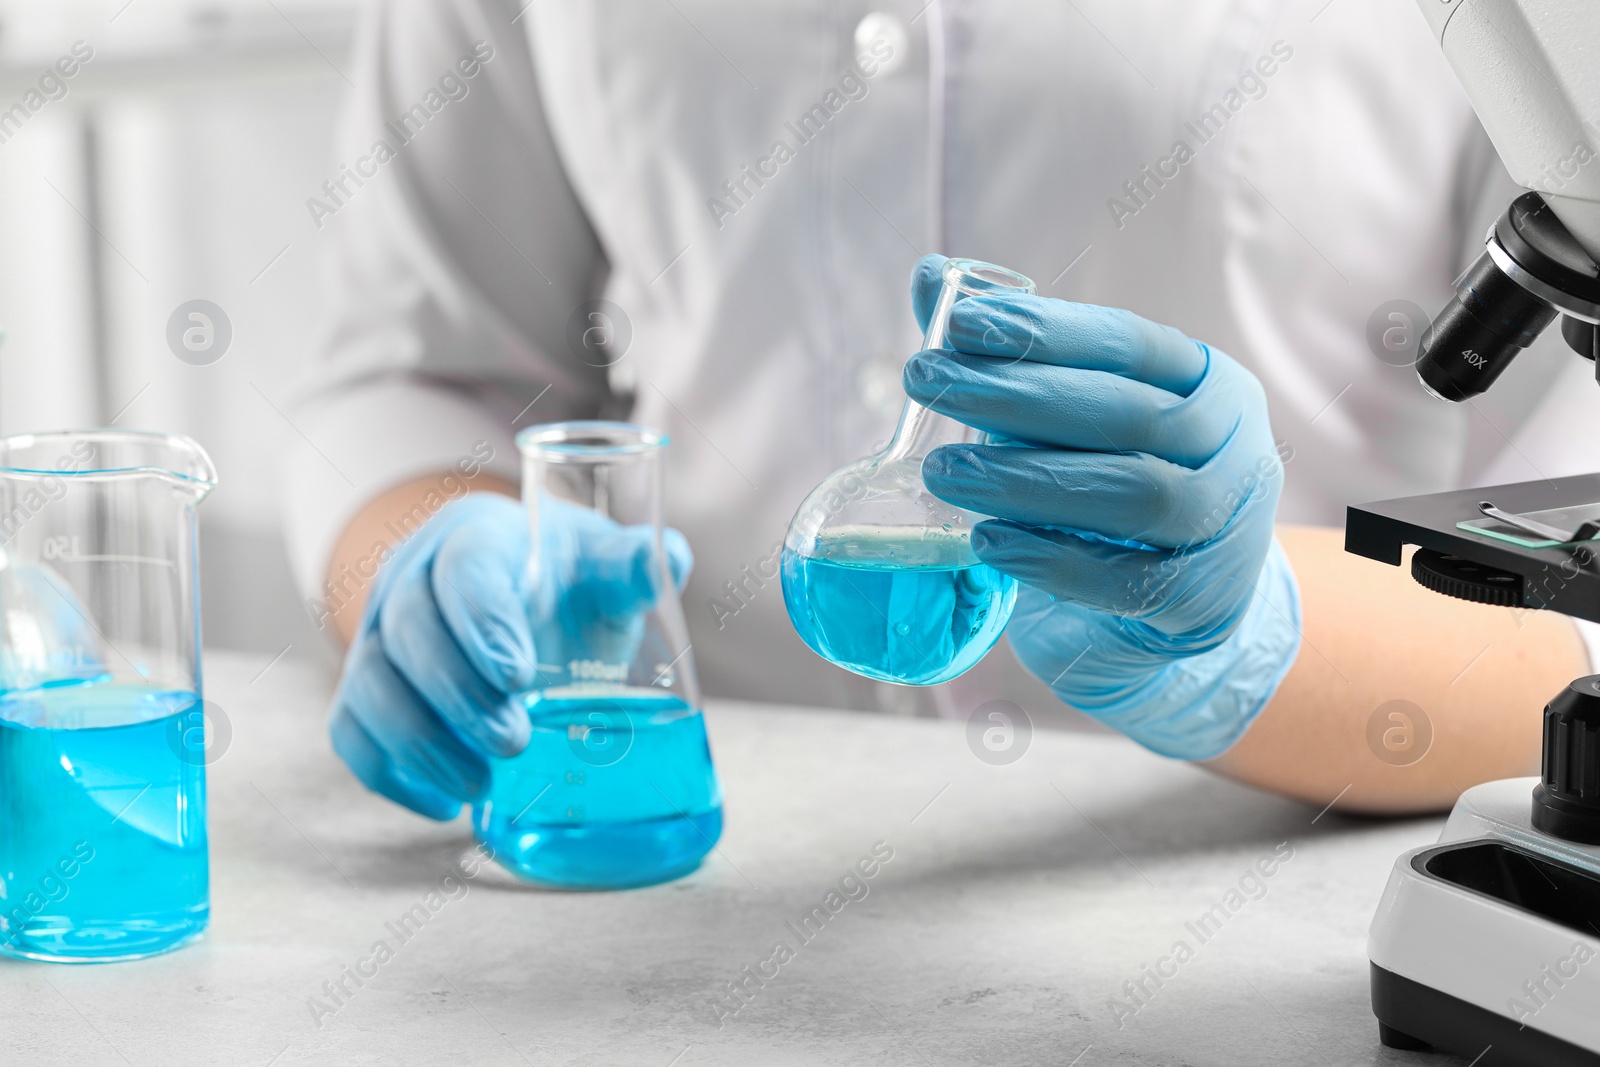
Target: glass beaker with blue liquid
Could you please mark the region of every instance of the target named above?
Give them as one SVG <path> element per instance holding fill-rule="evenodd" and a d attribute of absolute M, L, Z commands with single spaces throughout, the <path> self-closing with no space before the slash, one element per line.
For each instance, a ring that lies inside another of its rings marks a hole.
<path fill-rule="evenodd" d="M 981 660 L 1002 634 L 1016 601 L 1016 580 L 980 562 L 970 547 L 971 526 L 985 518 L 942 501 L 927 490 L 920 475 L 923 459 L 937 446 L 981 440 L 984 434 L 907 399 L 892 440 L 884 450 L 841 468 L 818 485 L 802 502 L 786 534 L 781 569 L 785 606 L 798 633 L 814 651 L 835 664 L 872 679 L 907 685 L 934 685 L 958 677 Z M 951 259 L 943 266 L 943 284 L 923 341 L 923 349 L 944 349 L 951 310 L 959 300 L 982 295 L 1035 293 L 1031 280 L 1003 268 L 967 259 Z"/>
<path fill-rule="evenodd" d="M 168 951 L 200 937 L 210 919 L 201 683 L 196 507 L 215 485 L 215 472 L 207 453 L 187 437 L 104 430 L 20 435 L 0 439 L 0 953 L 51 962 L 91 962 L 133 959 Z"/>
<path fill-rule="evenodd" d="M 532 724 L 531 741 L 518 757 L 492 760 L 489 795 L 473 809 L 475 835 L 495 850 L 495 860 L 529 882 L 558 888 L 613 889 L 660 883 L 693 871 L 722 834 L 722 797 L 709 749 L 687 629 L 664 543 L 662 458 L 668 439 L 657 431 L 628 423 L 585 421 L 529 427 L 516 438 L 523 458 L 523 492 L 532 529 L 527 585 L 537 673 L 535 687 L 521 697 Z"/>

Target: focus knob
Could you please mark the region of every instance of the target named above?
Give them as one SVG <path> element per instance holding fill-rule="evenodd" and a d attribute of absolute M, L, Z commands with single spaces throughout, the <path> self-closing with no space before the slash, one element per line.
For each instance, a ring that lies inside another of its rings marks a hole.
<path fill-rule="evenodd" d="M 1576 679 L 1546 707 L 1544 718 L 1542 780 L 1534 789 L 1532 821 L 1536 829 L 1560 838 L 1588 844 L 1600 844 L 1600 674 Z"/>
<path fill-rule="evenodd" d="M 1418 548 L 1412 556 L 1411 573 L 1417 582 L 1430 590 L 1461 599 L 1500 606 L 1520 606 L 1523 601 L 1523 579 L 1519 575 L 1482 564 L 1466 558 L 1426 548 Z"/>

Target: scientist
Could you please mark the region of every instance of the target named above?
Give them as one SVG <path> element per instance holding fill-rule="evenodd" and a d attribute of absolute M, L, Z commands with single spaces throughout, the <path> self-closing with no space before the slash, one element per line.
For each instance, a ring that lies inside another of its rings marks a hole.
<path fill-rule="evenodd" d="M 1402 354 L 1368 340 L 1407 327 L 1395 300 L 1436 309 L 1513 190 L 1417 11 L 1393 0 L 1148 0 L 1142 4 L 909 0 L 825 6 L 708 0 L 397 0 L 371 8 L 355 51 L 353 96 L 328 181 L 307 200 L 309 222 L 331 253 L 331 319 L 316 380 L 297 410 L 287 530 L 298 574 L 322 624 L 351 643 L 331 723 L 334 748 L 366 786 L 427 816 L 447 819 L 485 788 L 488 758 L 520 751 L 530 727 L 508 694 L 531 683 L 533 655 L 520 583 L 529 534 L 516 503 L 516 428 L 568 418 L 625 417 L 669 430 L 669 516 L 697 555 L 684 597 L 704 689 L 713 696 L 870 708 L 923 699 L 930 711 L 964 715 L 990 698 L 1019 693 L 1037 717 L 1073 707 L 1152 749 L 1315 804 L 1374 811 L 1437 809 L 1471 783 L 1535 769 L 1541 703 L 1589 662 L 1569 620 L 1454 602 L 1414 587 L 1405 573 L 1342 553 L 1343 507 L 1365 500 L 1600 467 L 1592 426 L 1594 389 L 1580 360 L 1524 356 L 1494 401 L 1453 407 L 1424 395 Z M 923 477 L 940 497 L 996 518 L 973 531 L 977 555 L 1024 583 L 1003 649 L 966 677 L 931 693 L 874 685 L 819 660 L 792 633 L 769 564 L 796 505 L 821 477 L 886 440 L 904 394 L 1021 446 L 956 445 L 930 454 Z M 954 313 L 948 353 L 915 353 L 944 252 L 991 260 L 1036 278 L 1040 297 L 966 301 Z"/>

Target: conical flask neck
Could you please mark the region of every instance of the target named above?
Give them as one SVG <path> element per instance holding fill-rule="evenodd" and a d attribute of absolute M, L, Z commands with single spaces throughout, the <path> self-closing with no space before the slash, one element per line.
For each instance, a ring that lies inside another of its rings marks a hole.
<path fill-rule="evenodd" d="M 529 619 L 539 660 L 536 690 L 601 701 L 677 699 L 687 708 L 699 708 L 699 692 L 663 525 L 664 489 L 662 459 L 668 438 L 646 427 L 614 422 L 576 422 L 529 428 L 517 438 L 523 459 L 523 494 L 530 521 Z"/>

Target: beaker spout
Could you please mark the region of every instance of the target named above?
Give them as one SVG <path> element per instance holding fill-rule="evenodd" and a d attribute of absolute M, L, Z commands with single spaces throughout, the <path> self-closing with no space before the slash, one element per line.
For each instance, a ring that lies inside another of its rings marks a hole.
<path fill-rule="evenodd" d="M 192 504 L 204 499 L 216 485 L 217 473 L 211 458 L 199 444 L 187 436 L 156 432 L 97 429 L 77 431 L 56 431 L 15 435 L 0 439 L 0 478 L 22 483 L 37 482 L 46 494 L 63 479 L 103 480 L 117 478 L 152 478 L 166 481 L 190 494 Z"/>

